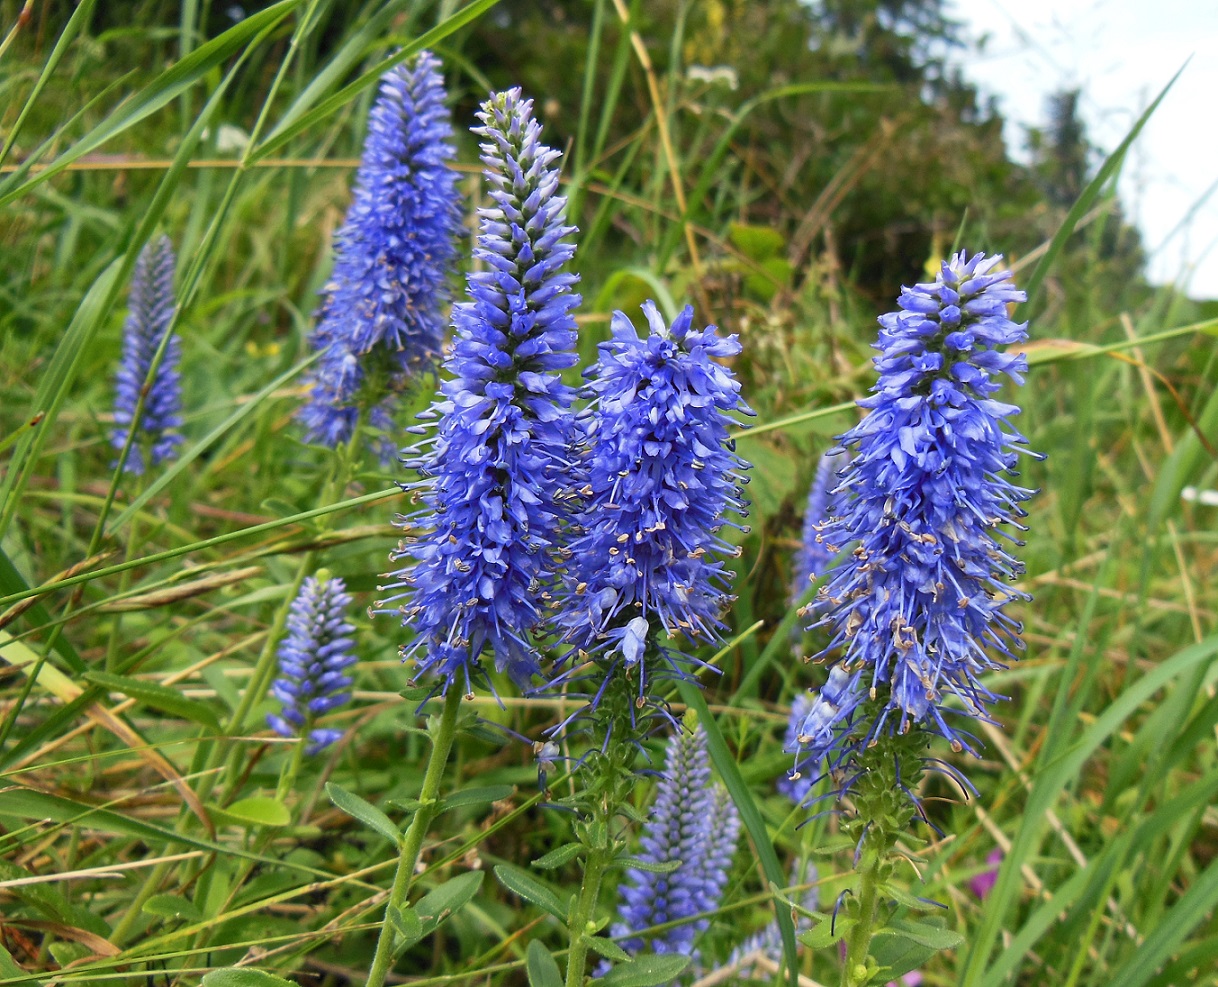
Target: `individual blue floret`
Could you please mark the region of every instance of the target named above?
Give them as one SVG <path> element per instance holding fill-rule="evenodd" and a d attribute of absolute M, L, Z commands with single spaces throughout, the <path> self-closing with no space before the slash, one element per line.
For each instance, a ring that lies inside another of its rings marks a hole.
<path fill-rule="evenodd" d="M 172 321 L 175 306 L 174 287 L 175 257 L 169 237 L 162 235 L 145 245 L 135 263 L 129 297 L 129 313 L 124 324 L 122 354 L 116 378 L 115 425 L 110 437 L 112 446 L 120 451 L 125 445 L 135 417 L 141 392 L 146 388 L 144 404 L 124 466 L 125 472 L 140 476 L 148 465 L 154 466 L 171 458 L 183 439 L 177 430 L 181 425 L 181 392 L 179 372 L 180 342 L 176 334 L 170 336 L 155 374 L 149 379 L 153 360 Z"/>
<path fill-rule="evenodd" d="M 405 387 L 409 378 L 434 367 L 439 359 L 449 300 L 448 277 L 457 255 L 462 216 L 457 174 L 448 165 L 454 154 L 451 123 L 438 59 L 424 51 L 409 66 L 397 66 L 384 76 L 371 114 L 352 204 L 335 241 L 336 257 L 332 278 L 326 287 L 318 325 L 309 340 L 313 349 L 324 351 L 309 377 L 309 397 L 299 413 L 308 439 L 333 448 L 349 440 L 357 422 L 361 401 L 370 401 L 369 423 L 383 431 L 391 427 L 395 392 Z M 372 377 L 377 378 L 373 395 L 362 393 Z"/>
<path fill-rule="evenodd" d="M 1027 339 L 1026 325 L 1010 320 L 1006 307 L 1025 298 L 998 264 L 1002 258 L 960 253 L 945 262 L 935 282 L 903 289 L 899 312 L 883 316 L 875 363 L 880 375 L 872 396 L 858 402 L 871 413 L 840 439 L 852 458 L 844 468 L 821 536 L 844 553 L 819 596 L 816 625 L 830 625 L 833 636 L 824 655 L 839 655 L 800 729 L 801 756 L 842 769 L 883 732 L 903 734 L 915 727 L 946 738 L 954 750 L 976 752 L 973 736 L 960 726 L 960 717 L 988 720 L 987 705 L 997 698 L 978 679 L 979 674 L 1017 656 L 1022 627 L 1004 612 L 1007 602 L 1029 598 L 1010 584 L 1023 570 L 1009 548 L 1022 543 L 1009 533 L 1026 514 L 1019 505 L 1033 493 L 1010 482 L 1024 440 L 1008 423 L 1018 408 L 993 400 L 1004 376 L 1020 384 L 1026 368 L 1025 356 L 1002 351 Z"/>
<path fill-rule="evenodd" d="M 489 649 L 496 667 L 524 686 L 541 668 L 530 634 L 541 620 L 546 594 L 559 565 L 558 544 L 567 522 L 571 459 L 573 390 L 562 382 L 560 373 L 575 363 L 576 326 L 571 311 L 581 299 L 572 289 L 578 278 L 566 270 L 575 250 L 565 220 L 566 198 L 558 194 L 558 152 L 542 144 L 530 101 L 515 89 L 492 96 L 480 110 L 482 153 L 491 204 L 480 211 L 480 231 L 474 255 L 482 268 L 468 276 L 468 300 L 454 307 L 456 334 L 441 393 L 429 414 L 440 421 L 432 443 L 407 454 L 406 462 L 424 477 L 415 488 L 424 509 L 402 521 L 420 533 L 401 545 L 392 558 L 407 562 L 385 589 L 399 591 L 380 604 L 403 600 L 396 609 L 416 635 L 402 655 L 415 660 L 418 672 L 440 676 L 444 692 L 455 682 L 468 692 L 480 671 L 480 655 Z"/>
<path fill-rule="evenodd" d="M 706 735 L 703 727 L 681 728 L 668 742 L 666 763 L 641 841 L 640 859 L 654 865 L 680 863 L 675 870 L 663 873 L 629 867 L 625 883 L 621 887 L 620 919 L 610 930 L 624 950 L 635 955 L 648 947 L 654 952 L 693 955 L 695 935 L 709 926 L 708 918 L 685 922 L 647 939 L 629 935 L 656 925 L 683 920 L 717 908 L 727 880 L 740 829 L 738 812 L 724 789 L 712 785 Z"/>
<path fill-rule="evenodd" d="M 739 491 L 747 464 L 736 455 L 729 435 L 734 411 L 749 414 L 730 369 L 718 362 L 741 351 L 736 336 L 719 337 L 714 326 L 693 330 L 693 309 L 687 306 L 669 326 L 651 301 L 643 305 L 650 331 L 641 337 L 624 312 L 613 314 L 611 340 L 600 345 L 599 361 L 586 373 L 595 408 L 585 424 L 588 451 L 579 471 L 584 501 L 571 538 L 567 575 L 555 610 L 554 625 L 573 650 L 565 659 L 577 667 L 584 656 L 604 659 L 598 677 L 608 677 L 620 666 L 637 678 L 639 698 L 647 694 L 649 673 L 683 676 L 687 657 L 660 646 L 661 635 L 701 642 L 718 642 L 723 626 L 721 613 L 731 602 L 724 559 L 739 553 L 720 536 L 720 529 L 748 511 Z M 643 660 L 645 653 L 660 656 L 651 669 Z"/>
<path fill-rule="evenodd" d="M 280 674 L 271 687 L 271 694 L 282 703 L 281 713 L 267 715 L 268 725 L 283 737 L 308 736 L 307 754 L 313 755 L 341 737 L 342 730 L 313 727 L 315 719 L 349 701 L 352 679 L 344 672 L 358 660 L 352 653 L 354 627 L 345 617 L 352 600 L 341 578 L 308 577 L 288 611 L 287 633 L 279 647 Z"/>

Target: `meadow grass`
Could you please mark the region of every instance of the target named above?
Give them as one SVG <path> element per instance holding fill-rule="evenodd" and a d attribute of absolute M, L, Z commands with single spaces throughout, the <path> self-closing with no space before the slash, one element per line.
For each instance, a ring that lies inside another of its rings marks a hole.
<path fill-rule="evenodd" d="M 297 421 L 309 333 L 377 79 L 425 46 L 441 55 L 459 106 L 483 97 L 488 82 L 464 52 L 467 25 L 495 14 L 495 1 L 337 5 L 319 0 L 282 0 L 208 36 L 208 4 L 132 4 L 148 21 L 93 31 L 96 1 L 34 14 L 0 57 L 3 114 L 0 318 L 0 984 L 192 983 L 210 972 L 213 987 L 272 987 L 265 973 L 325 985 L 365 980 L 404 828 L 417 813 L 438 701 L 422 717 L 397 652 L 409 633 L 393 618 L 363 616 L 398 537 L 401 468 L 304 445 Z M 1198 493 L 1218 487 L 1218 321 L 1211 310 L 1164 288 L 1127 310 L 1107 298 L 1096 233 L 1125 145 L 1121 145 L 1040 250 L 1010 260 L 1033 318 L 1019 425 L 1046 462 L 1026 464 L 1024 483 L 1039 490 L 1028 516 L 1024 659 L 987 681 L 1010 699 L 980 731 L 985 757 L 966 765 L 972 798 L 932 776 L 923 794 L 933 824 L 909 835 L 909 893 L 942 904 L 941 925 L 964 936 L 956 949 L 924 949 L 923 984 L 1179 985 L 1214 982 L 1218 959 L 1218 758 L 1217 509 Z M 802 502 L 820 453 L 856 419 L 852 401 L 870 386 L 874 308 L 825 257 L 792 271 L 772 262 L 788 248 L 748 223 L 749 176 L 717 171 L 753 104 L 862 87 L 813 81 L 777 88 L 730 112 L 686 89 L 678 67 L 658 72 L 645 56 L 650 39 L 620 26 L 628 5 L 598 1 L 575 132 L 563 166 L 579 240 L 581 358 L 590 360 L 614 310 L 653 297 L 669 317 L 688 299 L 701 320 L 742 335 L 736 369 L 757 418 L 735 436 L 739 453 L 753 464 L 751 532 L 740 534 L 730 644 L 712 658 L 722 673 L 671 690 L 671 709 L 695 708 L 747 830 L 722 902 L 700 940 L 701 983 L 838 982 L 838 950 L 800 947 L 798 971 L 716 974 L 735 946 L 809 891 L 787 885 L 791 862 L 818 843 L 816 891 L 823 914 L 852 880 L 851 849 L 834 846 L 835 818 L 796 808 L 773 787 L 791 761 L 781 742 L 793 696 L 821 681 L 790 643 L 799 623 L 787 594 Z M 411 892 L 426 923 L 397 959 L 389 981 L 422 984 L 550 984 L 543 954 L 565 957 L 564 918 L 581 876 L 574 860 L 540 870 L 529 863 L 571 840 L 571 816 L 544 806 L 531 748 L 492 726 L 534 739 L 570 709 L 562 699 L 523 698 L 510 688 L 465 703 Z M 115 472 L 109 437 L 124 298 L 138 252 L 160 230 L 176 244 L 186 439 L 177 461 L 138 480 Z M 302 759 L 263 722 L 288 600 L 318 566 L 342 577 L 358 602 L 354 703 L 327 718 L 345 736 L 316 757 Z M 612 133 L 609 123 L 632 75 L 650 100 L 631 134 Z M 463 133 L 458 154 L 471 207 L 479 202 L 475 142 Z M 1003 853 L 995 887 L 982 902 L 967 887 L 995 848 Z M 1003 251 L 964 219 L 961 246 Z M 430 380 L 411 396 L 401 422 L 430 402 Z M 655 784 L 641 776 L 633 805 L 644 816 Z M 227 124 L 246 135 L 236 152 L 219 144 Z M 560 795 L 575 784 L 563 766 L 547 782 Z M 6 29 L 21 5 L 0 3 Z"/>

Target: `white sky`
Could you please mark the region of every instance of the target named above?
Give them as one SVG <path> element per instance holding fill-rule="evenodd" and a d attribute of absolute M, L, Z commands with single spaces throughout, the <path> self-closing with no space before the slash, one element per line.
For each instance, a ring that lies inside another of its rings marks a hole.
<path fill-rule="evenodd" d="M 1118 145 L 1140 114 L 1191 56 L 1187 66 L 1129 152 L 1119 186 L 1126 214 L 1139 225 L 1150 260 L 1150 277 L 1156 283 L 1176 282 L 1196 297 L 1218 298 L 1218 0 L 955 0 L 951 15 L 965 23 L 968 36 L 975 40 L 988 36 L 981 51 L 955 57 L 983 93 L 996 95 L 1007 124 L 1006 138 L 1009 152 L 1018 159 L 1026 158 L 1023 124 L 1044 124 L 1047 94 L 1065 88 L 1082 88 L 1080 106 L 1090 142 L 1107 154 Z"/>

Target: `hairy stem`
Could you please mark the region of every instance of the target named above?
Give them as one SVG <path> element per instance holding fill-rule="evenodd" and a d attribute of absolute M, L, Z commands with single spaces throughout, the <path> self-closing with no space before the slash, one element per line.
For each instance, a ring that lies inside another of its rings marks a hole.
<path fill-rule="evenodd" d="M 400 909 L 409 891 L 416 869 L 423 840 L 436 811 L 440 786 L 455 734 L 461 695 L 459 688 L 451 686 L 447 692 L 439 725 L 432 735 L 432 749 L 426 769 L 417 809 L 401 844 L 398 866 L 384 916 L 376 950 L 366 987 L 382 987 L 392 962 L 395 933 L 390 918 L 395 909 Z"/>

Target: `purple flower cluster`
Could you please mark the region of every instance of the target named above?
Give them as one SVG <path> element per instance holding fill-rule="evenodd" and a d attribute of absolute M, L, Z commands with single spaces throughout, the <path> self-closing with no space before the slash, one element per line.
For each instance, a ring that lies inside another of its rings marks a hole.
<path fill-rule="evenodd" d="M 384 429 L 389 425 L 393 396 L 383 397 L 385 389 L 400 390 L 409 376 L 432 367 L 438 361 L 446 319 L 447 277 L 456 255 L 462 215 L 456 174 L 447 164 L 454 155 L 451 124 L 439 62 L 428 52 L 422 52 L 410 67 L 399 66 L 384 76 L 371 115 L 352 205 L 336 238 L 336 261 L 317 325 L 310 341 L 314 349 L 324 351 L 311 375 L 309 398 L 299 413 L 309 440 L 334 448 L 349 440 L 357 422 L 362 392 L 372 373 L 381 375 L 370 414 L 371 424 Z"/>
<path fill-rule="evenodd" d="M 558 152 L 542 144 L 530 101 L 516 89 L 492 96 L 480 111 L 483 158 L 491 205 L 480 211 L 480 231 L 474 255 L 484 268 L 468 276 L 468 299 L 454 308 L 456 335 L 440 396 L 430 413 L 440 419 L 433 443 L 409 462 L 423 477 L 417 490 L 425 508 L 405 523 L 431 527 L 400 547 L 392 558 L 409 560 L 387 588 L 401 591 L 377 606 L 400 599 L 399 612 L 417 634 L 402 656 L 415 658 L 419 671 L 442 676 L 444 691 L 457 681 L 469 692 L 483 649 L 490 648 L 497 668 L 523 686 L 541 670 L 530 632 L 541 622 L 545 590 L 556 577 L 559 536 L 567 521 L 566 499 L 571 460 L 573 390 L 561 382 L 560 372 L 575 364 L 576 325 L 570 313 L 581 299 L 572 289 L 578 278 L 565 269 L 575 252 L 565 220 L 566 198 L 558 194 Z"/>
<path fill-rule="evenodd" d="M 652 302 L 643 305 L 650 331 L 641 338 L 626 314 L 614 313 L 611 339 L 600 346 L 599 362 L 587 372 L 596 406 L 585 427 L 588 451 L 580 473 L 585 499 L 570 546 L 567 577 L 555 620 L 565 640 L 581 653 L 605 657 L 611 662 L 605 680 L 619 664 L 638 671 L 639 696 L 647 690 L 644 654 L 652 647 L 668 667 L 660 673 L 680 675 L 683 659 L 657 643 L 659 633 L 705 641 L 718 641 L 723 625 L 719 616 L 730 600 L 723 557 L 738 552 L 718 535 L 729 515 L 747 513 L 739 492 L 747 466 L 732 450 L 730 412 L 751 413 L 739 395 L 739 382 L 715 359 L 733 356 L 741 350 L 736 337 L 719 337 L 714 326 L 694 331 L 692 308 L 686 306 L 669 327 Z"/>
<path fill-rule="evenodd" d="M 850 550 L 834 570 L 817 606 L 827 608 L 816 624 L 831 624 L 834 633 L 826 653 L 841 652 L 799 729 L 801 756 L 827 759 L 827 769 L 843 767 L 882 733 L 903 733 L 915 726 L 948 739 L 953 749 L 975 751 L 973 738 L 953 721 L 957 716 L 987 719 L 986 705 L 997 697 L 977 681 L 977 674 L 1017 655 L 1022 627 L 1003 611 L 1009 600 L 1028 598 L 1009 585 L 1023 569 L 1007 547 L 1019 543 L 1006 529 L 1021 529 L 1022 504 L 1032 492 L 1009 482 L 1025 439 L 1008 425 L 1018 408 L 993 400 L 1004 376 L 1021 383 L 1027 360 L 1002 350 L 1027 338 L 1026 326 L 1008 318 L 1007 305 L 1024 300 L 1007 271 L 995 270 L 1002 258 L 961 253 L 944 263 L 936 281 L 902 290 L 899 312 L 883 316 L 875 363 L 880 375 L 872 396 L 858 402 L 871 413 L 840 439 L 853 456 L 843 470 L 822 535 L 826 543 Z"/>
<path fill-rule="evenodd" d="M 124 324 L 122 354 L 116 377 L 115 426 L 111 433 L 111 445 L 121 451 L 131 430 L 135 432 L 124 467 L 125 472 L 141 476 L 147 464 L 154 466 L 172 457 L 176 448 L 183 440 L 177 430 L 181 425 L 181 393 L 179 373 L 180 342 L 176 334 L 170 337 L 161 361 L 150 380 L 149 376 L 154 358 L 172 321 L 175 303 L 173 284 L 175 257 L 169 237 L 162 235 L 145 245 L 135 263 L 129 297 L 129 313 Z M 138 423 L 135 419 L 140 396 L 146 387 L 144 403 Z"/>
<path fill-rule="evenodd" d="M 729 795 L 719 786 L 712 786 L 705 731 L 698 725 L 691 730 L 683 726 L 668 742 L 665 767 L 641 842 L 640 860 L 656 865 L 678 862 L 677 869 L 663 873 L 631 867 L 626 871 L 627 883 L 621 886 L 620 920 L 610 930 L 625 950 L 636 954 L 644 950 L 644 939 L 629 935 L 660 924 L 686 919 L 716 909 L 725 887 L 740 828 L 740 819 Z M 653 952 L 692 955 L 695 935 L 709 926 L 706 918 L 686 922 L 649 939 Z"/>
<path fill-rule="evenodd" d="M 351 695 L 345 691 L 353 682 L 344 672 L 358 660 L 351 652 L 354 628 L 346 619 L 346 612 L 352 601 L 342 580 L 336 577 L 326 579 L 311 577 L 306 579 L 290 608 L 287 624 L 288 631 L 279 648 L 280 675 L 272 685 L 271 694 L 282 703 L 281 715 L 269 714 L 266 721 L 274 731 L 284 737 L 307 735 L 309 743 L 305 753 L 312 755 L 342 737 L 341 730 L 312 727 L 315 718 L 347 702 Z"/>

